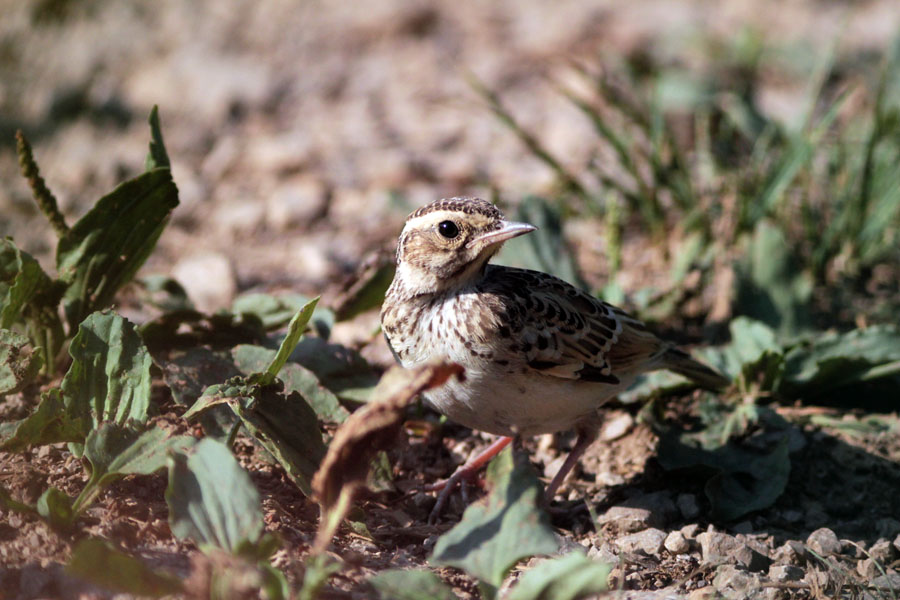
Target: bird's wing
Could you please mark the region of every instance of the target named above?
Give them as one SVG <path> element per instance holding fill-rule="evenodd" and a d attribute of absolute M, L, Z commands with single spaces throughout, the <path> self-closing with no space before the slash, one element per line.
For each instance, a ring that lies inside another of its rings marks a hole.
<path fill-rule="evenodd" d="M 558 278 L 537 272 L 506 267 L 490 267 L 485 279 L 487 288 L 503 307 L 499 312 L 499 334 L 510 354 L 526 357 L 528 366 L 547 375 L 563 378 L 618 384 L 622 379 L 651 368 L 668 348 L 667 344 L 648 331 L 642 323 L 621 310 L 597 299 Z"/>

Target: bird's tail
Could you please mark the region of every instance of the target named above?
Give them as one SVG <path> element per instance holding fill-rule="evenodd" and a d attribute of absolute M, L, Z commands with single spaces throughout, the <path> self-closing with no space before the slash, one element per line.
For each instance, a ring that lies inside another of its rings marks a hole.
<path fill-rule="evenodd" d="M 669 349 L 663 354 L 660 366 L 690 379 L 703 388 L 714 390 L 725 388 L 731 384 L 730 379 L 696 360 L 684 351 L 674 347 Z"/>

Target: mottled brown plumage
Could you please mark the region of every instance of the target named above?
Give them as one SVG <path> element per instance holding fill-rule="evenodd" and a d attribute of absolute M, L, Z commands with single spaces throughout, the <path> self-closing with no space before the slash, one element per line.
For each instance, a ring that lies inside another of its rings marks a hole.
<path fill-rule="evenodd" d="M 536 229 L 529 224 L 508 222 L 494 205 L 481 199 L 456 198 L 434 202 L 411 213 L 398 241 L 397 272 L 382 307 L 382 327 L 396 358 L 406 367 L 432 360 L 448 360 L 465 366 L 466 380 L 452 382 L 425 395 L 437 410 L 465 426 L 504 436 L 541 434 L 577 428 L 586 444 L 593 440 L 597 409 L 645 371 L 667 367 L 712 388 L 727 384 L 727 380 L 649 332 L 641 322 L 550 274 L 487 264 L 505 241 Z M 555 491 L 559 475 L 547 492 Z"/>

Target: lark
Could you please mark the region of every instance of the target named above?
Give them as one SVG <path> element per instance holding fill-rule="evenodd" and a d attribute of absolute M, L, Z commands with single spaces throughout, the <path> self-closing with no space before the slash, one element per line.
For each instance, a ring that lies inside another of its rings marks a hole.
<path fill-rule="evenodd" d="M 494 204 L 478 198 L 450 198 L 427 204 L 409 215 L 398 241 L 396 274 L 383 303 L 381 318 L 383 331 L 394 356 L 405 368 L 437 359 L 461 364 L 466 376 L 427 393 L 424 399 L 443 415 L 465 426 L 502 437 L 482 454 L 459 469 L 448 481 L 431 517 L 439 512 L 453 484 L 471 475 L 510 442 L 512 438 L 576 429 L 579 437 L 565 462 L 546 489 L 546 499 L 551 500 L 568 473 L 597 436 L 598 408 L 629 386 L 641 373 L 664 368 L 683 375 L 708 388 L 724 388 L 728 380 L 649 331 L 642 322 L 549 273 L 489 264 L 504 242 L 537 229 L 531 224 L 509 221 Z"/>

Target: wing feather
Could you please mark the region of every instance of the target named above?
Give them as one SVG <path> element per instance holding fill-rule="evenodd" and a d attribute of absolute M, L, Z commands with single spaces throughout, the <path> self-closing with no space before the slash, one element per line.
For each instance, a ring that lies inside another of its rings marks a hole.
<path fill-rule="evenodd" d="M 601 301 L 557 278 L 529 270 L 489 266 L 480 290 L 499 303 L 500 327 L 510 334 L 509 355 L 525 356 L 527 365 L 547 375 L 568 379 L 577 379 L 615 384 L 635 373 L 650 368 L 669 346 L 649 332 L 641 322 L 619 309 Z"/>

